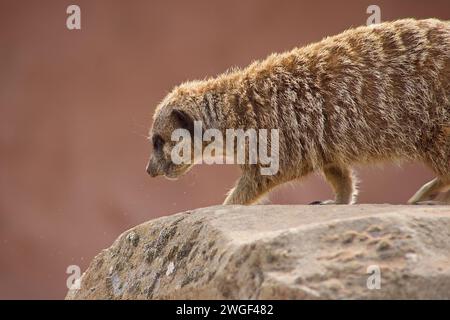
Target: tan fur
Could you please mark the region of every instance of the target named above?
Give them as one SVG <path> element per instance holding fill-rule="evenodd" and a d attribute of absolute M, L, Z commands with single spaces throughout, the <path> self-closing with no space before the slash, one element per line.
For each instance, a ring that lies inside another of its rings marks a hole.
<path fill-rule="evenodd" d="M 437 175 L 436 182 L 424 187 L 410 201 L 415 203 L 434 197 L 436 192 L 447 189 L 450 183 L 450 22 L 433 19 L 421 20 L 405 19 L 367 27 L 359 27 L 310 45 L 281 54 L 274 54 L 241 70 L 234 70 L 208 80 L 189 82 L 176 87 L 161 103 L 156 110 L 151 135 L 163 137 L 164 145 L 150 160 L 148 170 L 154 176 L 162 174 L 174 178 L 188 170 L 190 166 L 176 166 L 170 163 L 170 150 L 174 143 L 170 141 L 171 131 L 180 125 L 180 120 L 174 118 L 173 110 L 180 110 L 191 120 L 201 120 L 206 128 L 216 128 L 224 132 L 228 128 L 280 129 L 280 169 L 276 176 L 260 176 L 259 165 L 241 165 L 243 174 L 226 199 L 225 204 L 252 204 L 277 185 L 303 177 L 311 172 L 322 171 L 336 193 L 335 203 L 353 203 L 356 193 L 350 166 L 359 163 L 373 163 L 381 161 L 418 160 L 428 165 Z"/>

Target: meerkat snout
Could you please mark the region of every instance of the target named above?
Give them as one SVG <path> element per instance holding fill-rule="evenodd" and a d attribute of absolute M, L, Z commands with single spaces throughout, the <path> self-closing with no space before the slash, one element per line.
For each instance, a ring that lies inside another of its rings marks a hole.
<path fill-rule="evenodd" d="M 152 134 L 150 140 L 152 141 L 153 151 L 147 164 L 146 168 L 146 172 L 152 177 L 160 176 L 164 174 L 163 168 L 166 161 L 163 152 L 165 142 L 160 134 Z"/>
<path fill-rule="evenodd" d="M 146 171 L 151 177 L 155 177 L 159 175 L 160 175 L 157 171 L 154 162 L 153 157 L 151 157 L 146 166 Z"/>

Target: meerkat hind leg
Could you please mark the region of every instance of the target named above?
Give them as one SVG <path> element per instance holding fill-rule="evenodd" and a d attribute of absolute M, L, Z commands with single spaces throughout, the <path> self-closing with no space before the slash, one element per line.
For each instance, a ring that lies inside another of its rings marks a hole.
<path fill-rule="evenodd" d="M 329 204 L 352 204 L 354 203 L 357 192 L 354 181 L 352 171 L 349 167 L 342 167 L 335 165 L 327 165 L 323 170 L 324 175 L 326 179 L 331 185 L 334 191 L 335 195 L 335 200 L 315 201 L 309 204 L 322 204 L 320 205 Z"/>
<path fill-rule="evenodd" d="M 431 205 L 436 204 L 448 204 L 447 198 L 443 201 L 439 201 L 433 200 L 438 196 L 440 192 L 447 192 L 450 188 L 450 178 L 444 178 L 438 177 L 425 184 L 408 200 L 408 204 L 427 204 Z"/>
<path fill-rule="evenodd" d="M 450 205 L 450 190 L 447 190 L 443 195 L 441 199 L 442 204 Z"/>

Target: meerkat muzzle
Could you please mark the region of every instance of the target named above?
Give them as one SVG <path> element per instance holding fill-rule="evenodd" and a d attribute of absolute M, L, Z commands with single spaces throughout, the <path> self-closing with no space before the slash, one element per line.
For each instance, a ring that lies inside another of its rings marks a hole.
<path fill-rule="evenodd" d="M 146 171 L 151 177 L 155 177 L 159 175 L 157 169 L 156 171 L 155 165 L 152 165 L 152 161 L 150 160 L 147 165 L 146 167 Z"/>

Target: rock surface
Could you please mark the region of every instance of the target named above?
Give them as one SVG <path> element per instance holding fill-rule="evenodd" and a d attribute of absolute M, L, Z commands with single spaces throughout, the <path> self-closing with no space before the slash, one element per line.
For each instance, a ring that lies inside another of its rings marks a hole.
<path fill-rule="evenodd" d="M 268 206 L 223 206 L 211 207 L 160 218 L 142 224 L 122 234 L 111 246 L 96 256 L 82 277 L 80 288 L 69 290 L 66 299 L 302 299 L 441 298 L 450 298 L 450 206 L 402 206 L 384 205 L 324 206 Z M 369 289 L 367 283 L 376 284 L 377 269 L 380 271 L 381 289 Z"/>

